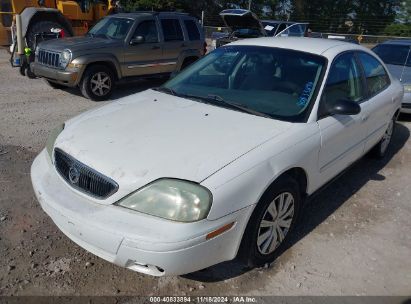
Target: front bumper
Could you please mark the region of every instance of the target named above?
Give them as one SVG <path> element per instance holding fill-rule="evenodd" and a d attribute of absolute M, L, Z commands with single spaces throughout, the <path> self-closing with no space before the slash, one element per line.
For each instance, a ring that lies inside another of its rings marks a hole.
<path fill-rule="evenodd" d="M 411 93 L 404 93 L 404 95 L 402 103 L 401 113 L 404 113 L 411 114 Z"/>
<path fill-rule="evenodd" d="M 207 220 L 191 223 L 178 223 L 135 212 L 121 207 L 99 204 L 75 192 L 56 172 L 47 153 L 44 149 L 33 163 L 31 170 L 31 176 L 35 194 L 43 209 L 52 219 L 62 232 L 81 247 L 102 258 L 117 265 L 139 272 L 156 276 L 171 275 L 180 275 L 200 270 L 221 262 L 233 259 L 236 255 L 244 231 L 253 209 L 253 205 L 212 221 Z M 235 222 L 234 226 L 229 230 L 214 238 L 206 240 L 207 234 L 231 222 Z"/>
<path fill-rule="evenodd" d="M 74 87 L 79 83 L 80 77 L 80 73 L 77 71 L 73 71 L 61 70 L 43 65 L 33 61 L 30 65 L 32 71 L 36 76 L 44 78 L 55 83 L 70 87 Z"/>

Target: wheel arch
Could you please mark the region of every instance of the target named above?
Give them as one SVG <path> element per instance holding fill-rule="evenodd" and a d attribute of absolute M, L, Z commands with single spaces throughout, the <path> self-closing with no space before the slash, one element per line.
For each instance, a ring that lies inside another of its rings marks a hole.
<path fill-rule="evenodd" d="M 71 24 L 63 14 L 59 10 L 51 8 L 42 8 L 30 7 L 23 10 L 21 14 L 22 24 L 22 33 L 25 38 L 28 31 L 37 21 L 53 21 L 62 25 L 68 30 L 70 35 L 73 36 L 74 34 Z"/>
<path fill-rule="evenodd" d="M 122 76 L 121 77 L 121 72 L 119 64 L 115 58 L 114 57 L 113 59 L 111 55 L 104 56 L 106 55 L 99 55 L 97 54 L 92 57 L 86 56 L 80 56 L 72 60 L 73 63 L 84 65 L 84 68 L 82 68 L 79 74 L 78 81 L 78 83 L 80 83 L 83 77 L 84 72 L 89 68 L 92 66 L 97 65 L 103 65 L 107 67 L 112 71 L 116 81 L 120 79 Z"/>

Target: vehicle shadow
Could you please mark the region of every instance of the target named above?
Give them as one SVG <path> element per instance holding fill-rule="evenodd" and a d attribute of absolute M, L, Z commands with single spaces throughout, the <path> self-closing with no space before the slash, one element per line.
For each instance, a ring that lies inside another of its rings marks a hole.
<path fill-rule="evenodd" d="M 146 90 L 150 88 L 157 87 L 161 85 L 169 79 L 166 78 L 154 78 L 150 79 L 138 79 L 125 82 L 118 83 L 114 89 L 109 101 L 115 100 L 124 97 Z M 80 91 L 78 87 L 73 88 L 63 88 L 62 90 L 71 94 L 81 97 L 83 96 Z"/>
<path fill-rule="evenodd" d="M 376 180 L 380 181 L 386 178 L 379 173 L 402 148 L 410 137 L 410 133 L 407 127 L 398 122 L 393 138 L 389 152 L 385 158 L 378 160 L 367 155 L 357 162 L 342 175 L 327 187 L 307 201 L 303 208 L 300 222 L 293 234 L 282 251 L 277 253 L 277 258 L 312 231 L 332 214 L 367 183 L 371 180 Z M 236 277 L 252 270 L 244 267 L 237 259 L 229 262 L 224 262 L 206 269 L 193 273 L 185 275 L 182 277 L 192 280 L 204 282 L 217 282 Z"/>

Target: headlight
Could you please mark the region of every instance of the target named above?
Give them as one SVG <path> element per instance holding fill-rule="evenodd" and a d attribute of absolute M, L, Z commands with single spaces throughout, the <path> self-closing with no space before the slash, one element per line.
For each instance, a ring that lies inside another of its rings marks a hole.
<path fill-rule="evenodd" d="M 53 130 L 51 132 L 47 140 L 46 147 L 48 153 L 50 157 L 51 159 L 54 145 L 56 140 L 58 136 L 63 130 L 65 126 L 64 124 L 61 124 Z"/>
<path fill-rule="evenodd" d="M 407 84 L 405 85 L 404 86 L 404 93 L 411 93 L 411 84 Z"/>
<path fill-rule="evenodd" d="M 117 205 L 140 212 L 159 217 L 175 221 L 184 222 L 192 222 L 201 220 L 207 217 L 212 201 L 212 196 L 210 191 L 201 185 L 191 182 L 175 179 L 164 178 L 153 182 L 147 185 L 141 189 L 133 193 L 116 203 Z"/>
<path fill-rule="evenodd" d="M 38 45 L 35 49 L 35 57 L 38 57 L 39 52 L 39 48 Z"/>
<path fill-rule="evenodd" d="M 60 61 L 59 64 L 61 68 L 66 68 L 69 63 L 70 62 L 72 58 L 72 54 L 70 50 L 65 50 L 61 53 L 60 57 Z"/>

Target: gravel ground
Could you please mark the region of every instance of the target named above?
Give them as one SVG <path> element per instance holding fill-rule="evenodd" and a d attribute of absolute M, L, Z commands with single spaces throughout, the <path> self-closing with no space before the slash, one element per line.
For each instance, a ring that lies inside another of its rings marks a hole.
<path fill-rule="evenodd" d="M 41 209 L 34 196 L 31 185 L 29 171 L 33 158 L 43 147 L 50 130 L 59 123 L 88 109 L 103 105 L 85 99 L 75 90 L 53 90 L 40 79 L 32 80 L 22 77 L 8 65 L 8 56 L 4 50 L 0 50 L 0 295 L 238 295 L 411 295 L 411 186 L 411 145 L 409 140 L 411 125 L 409 117 L 403 117 L 397 128 L 390 155 L 384 160 L 378 161 L 365 157 L 339 179 L 305 206 L 302 221 L 288 249 L 279 256 L 270 268 L 245 271 L 235 262 L 224 263 L 206 270 L 181 277 L 156 278 L 139 274 L 113 265 L 88 253 L 63 235 Z M 113 98 L 129 95 L 159 83 L 137 82 L 123 87 L 114 94 Z"/>

